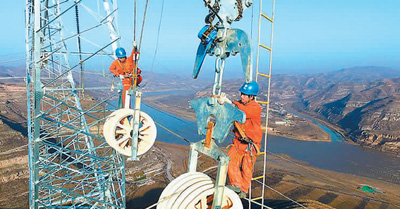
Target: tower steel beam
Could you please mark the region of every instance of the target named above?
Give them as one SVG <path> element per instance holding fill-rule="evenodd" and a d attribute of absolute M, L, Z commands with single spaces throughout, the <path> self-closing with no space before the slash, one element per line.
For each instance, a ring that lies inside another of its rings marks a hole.
<path fill-rule="evenodd" d="M 117 96 L 118 92 L 111 92 L 104 98 L 94 94 L 94 89 L 102 90 L 107 81 L 111 82 L 111 78 L 103 77 L 104 83 L 97 82 L 89 87 L 90 102 L 85 101 L 82 97 L 83 85 L 76 82 L 81 75 L 74 68 L 82 65 L 82 73 L 86 65 L 96 69 L 99 60 L 108 58 L 105 54 L 110 55 L 119 44 L 119 36 L 116 25 L 117 5 L 115 0 L 90 1 L 78 0 L 71 1 L 53 0 L 26 0 L 26 39 L 27 107 L 29 148 L 30 190 L 29 203 L 31 208 L 125 208 L 125 160 L 107 144 L 100 133 L 106 117 L 115 108 L 110 105 Z M 80 51 L 80 46 L 86 53 L 77 55 L 71 52 Z M 80 8 L 79 16 L 72 8 Z M 83 42 L 79 44 L 79 51 L 76 40 L 78 38 Z M 76 27 L 83 28 L 80 34 Z M 75 21 L 81 17 L 81 21 Z"/>

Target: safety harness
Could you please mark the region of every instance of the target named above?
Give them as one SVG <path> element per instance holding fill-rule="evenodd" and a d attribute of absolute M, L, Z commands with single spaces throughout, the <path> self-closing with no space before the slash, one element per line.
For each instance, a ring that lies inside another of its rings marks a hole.
<path fill-rule="evenodd" d="M 255 144 L 254 144 L 253 140 L 247 137 L 241 124 L 236 121 L 234 123 L 235 130 L 236 129 L 240 136 L 239 138 L 238 138 L 240 142 L 248 145 L 246 149 L 246 152 L 249 152 L 252 162 L 252 164 L 254 164 L 253 157 L 253 148 L 256 152 L 256 156 L 260 151 L 259 147 Z M 245 154 L 241 155 L 240 158 L 240 163 L 241 161 L 242 162 L 244 155 L 247 155 Z M 232 145 L 227 146 L 227 149 L 234 145 L 235 144 L 230 144 Z M 239 164 L 241 165 L 243 163 Z"/>

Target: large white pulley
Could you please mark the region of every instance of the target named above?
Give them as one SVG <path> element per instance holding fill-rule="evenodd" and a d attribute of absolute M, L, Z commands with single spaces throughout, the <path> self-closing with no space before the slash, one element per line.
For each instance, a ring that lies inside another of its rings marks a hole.
<path fill-rule="evenodd" d="M 197 172 L 190 172 L 182 175 L 170 182 L 167 187 L 163 191 L 158 202 L 157 209 L 206 209 L 210 207 L 212 203 L 214 191 L 214 184 L 210 177 L 203 173 Z M 224 208 L 239 209 L 243 209 L 242 203 L 238 195 L 233 191 L 226 187 L 225 186 L 224 191 L 223 199 L 221 207 Z"/>
<path fill-rule="evenodd" d="M 103 134 L 107 143 L 118 152 L 126 156 L 132 156 L 132 152 L 131 147 L 133 131 L 134 110 L 125 108 L 114 111 L 106 120 L 103 130 Z M 154 143 L 156 138 L 157 132 L 156 126 L 152 118 L 147 114 L 141 111 L 139 113 L 139 126 L 138 135 L 137 156 L 141 155 L 147 152 L 151 148 Z"/>

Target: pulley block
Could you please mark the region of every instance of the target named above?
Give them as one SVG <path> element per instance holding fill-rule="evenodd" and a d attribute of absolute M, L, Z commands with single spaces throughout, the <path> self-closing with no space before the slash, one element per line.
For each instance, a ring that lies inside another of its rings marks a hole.
<path fill-rule="evenodd" d="M 167 186 L 163 191 L 160 197 L 158 202 L 157 209 L 163 209 L 167 208 L 172 209 L 206 209 L 211 207 L 215 190 L 215 186 L 214 183 L 210 177 L 203 173 L 197 172 L 190 172 L 182 175 L 170 182 Z M 221 208 L 243 209 L 242 203 L 238 195 L 233 191 L 226 187 L 225 186 Z"/>
<path fill-rule="evenodd" d="M 125 108 L 114 111 L 109 117 L 108 117 L 104 125 L 103 132 L 104 137 L 107 143 L 118 152 L 123 155 L 131 157 L 132 153 L 131 146 L 132 146 L 133 126 L 134 120 L 134 110 Z M 153 145 L 155 141 L 157 135 L 157 131 L 156 126 L 153 120 L 149 115 L 142 111 L 138 111 L 139 115 L 139 124 L 138 135 L 137 154 L 138 156 L 143 154 L 147 152 Z"/>

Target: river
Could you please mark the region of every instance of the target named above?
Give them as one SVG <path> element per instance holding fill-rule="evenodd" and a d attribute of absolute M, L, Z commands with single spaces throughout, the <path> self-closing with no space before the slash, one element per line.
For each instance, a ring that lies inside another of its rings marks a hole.
<path fill-rule="evenodd" d="M 305 141 L 295 140 L 288 138 L 276 136 L 268 136 L 268 151 L 277 154 L 284 154 L 307 163 L 312 166 L 324 169 L 378 179 L 398 184 L 400 184 L 400 158 L 375 150 L 345 143 L 339 134 L 322 125 L 315 121 L 312 121 L 330 134 L 333 139 L 332 142 L 325 142 Z M 194 142 L 201 139 L 197 133 L 197 128 L 195 122 L 183 119 L 162 111 L 143 104 L 141 110 L 147 113 L 158 123 L 177 133 L 190 141 Z M 160 127 L 158 127 L 158 133 L 157 139 L 164 142 L 185 145 L 189 144 L 183 140 L 178 138 Z"/>

